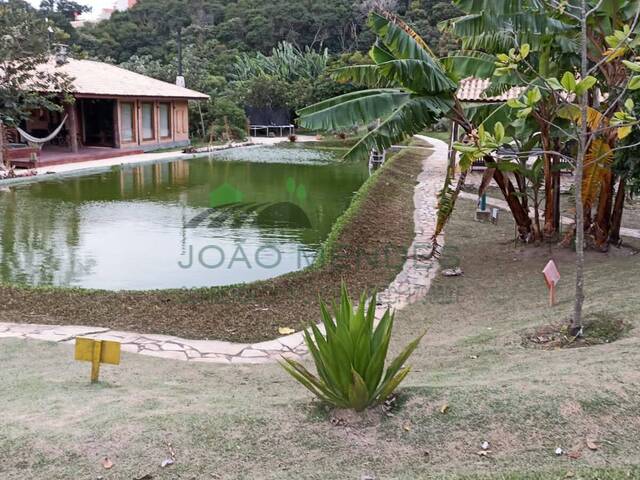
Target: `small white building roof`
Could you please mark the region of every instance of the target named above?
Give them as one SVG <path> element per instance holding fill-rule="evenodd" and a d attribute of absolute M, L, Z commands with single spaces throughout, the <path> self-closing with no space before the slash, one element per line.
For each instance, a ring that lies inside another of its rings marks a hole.
<path fill-rule="evenodd" d="M 71 93 L 75 96 L 131 97 L 154 97 L 178 99 L 207 100 L 209 96 L 202 93 L 143 75 L 107 63 L 89 60 L 80 60 L 69 58 L 67 62 L 59 66 L 53 59 L 37 69 L 50 73 L 59 72 L 65 74 L 72 79 Z"/>

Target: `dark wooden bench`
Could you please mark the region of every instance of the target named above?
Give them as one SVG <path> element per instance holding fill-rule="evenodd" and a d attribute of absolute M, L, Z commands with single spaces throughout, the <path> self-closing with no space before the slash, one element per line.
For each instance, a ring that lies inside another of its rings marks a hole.
<path fill-rule="evenodd" d="M 37 166 L 37 162 L 39 155 L 39 149 L 23 144 L 14 144 L 8 144 L 7 155 L 7 160 L 10 165 L 17 168 L 34 168 Z"/>

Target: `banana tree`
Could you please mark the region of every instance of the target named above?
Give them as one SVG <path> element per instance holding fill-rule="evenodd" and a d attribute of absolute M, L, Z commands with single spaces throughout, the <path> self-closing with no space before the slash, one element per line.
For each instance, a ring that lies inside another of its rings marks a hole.
<path fill-rule="evenodd" d="M 381 151 L 421 131 L 445 117 L 458 123 L 468 135 L 475 135 L 476 131 L 456 96 L 458 83 L 419 35 L 398 18 L 388 13 L 372 12 L 368 24 L 378 38 L 369 53 L 373 64 L 347 67 L 337 70 L 334 75 L 337 80 L 362 85 L 365 89 L 320 102 L 299 111 L 299 124 L 306 128 L 322 130 L 336 130 L 357 125 L 376 125 L 347 153 L 346 158 L 363 158 L 373 149 Z M 452 171 L 447 172 L 445 184 L 439 195 L 439 207 L 437 228 L 433 238 L 434 252 L 437 248 L 437 238 L 452 211 L 470 165 L 463 166 L 455 188 Z"/>
<path fill-rule="evenodd" d="M 395 16 L 383 13 L 373 13 L 370 18 L 370 27 L 379 38 L 369 53 L 374 64 L 343 68 L 334 73 L 337 80 L 362 85 L 367 89 L 321 102 L 299 111 L 301 126 L 314 129 L 335 130 L 355 125 L 378 124 L 346 155 L 351 158 L 366 156 L 371 149 L 382 150 L 420 131 L 444 116 L 460 125 L 468 138 L 472 140 L 478 136 L 477 126 L 485 125 L 490 130 L 498 120 L 510 126 L 509 109 L 503 104 L 463 107 L 456 97 L 461 72 L 466 68 L 490 76 L 495 70 L 495 56 L 479 52 L 458 52 L 444 59 L 438 59 L 416 32 Z M 512 212 L 522 239 L 532 238 L 532 223 L 525 205 L 511 193 L 517 191 L 509 176 L 496 169 L 494 178 L 502 190 Z M 469 166 L 463 161 L 460 165 L 461 174 L 454 187 L 453 172 L 448 170 L 444 186 L 439 195 L 439 207 L 435 240 L 452 212 L 458 195 L 464 183 Z M 520 50 L 514 56 L 527 57 Z M 524 177 L 518 177 L 517 183 L 524 183 Z M 491 160 L 491 154 L 487 151 L 487 160 Z"/>
<path fill-rule="evenodd" d="M 543 98 L 526 114 L 535 121 L 545 161 L 545 237 L 553 237 L 559 224 L 558 199 L 559 177 L 552 165 L 562 162 L 561 146 L 566 145 L 568 136 L 576 138 L 569 125 L 558 115 L 569 98 L 556 95 L 559 90 L 572 91 L 560 82 L 565 78 L 577 84 L 580 80 L 569 73 L 581 67 L 581 22 L 579 2 L 550 0 L 540 1 L 511 0 L 505 3 L 488 0 L 455 0 L 457 7 L 464 12 L 463 16 L 446 21 L 441 27 L 461 39 L 463 50 L 451 58 L 460 75 L 471 75 L 492 79 L 488 93 L 501 92 L 513 85 L 541 88 Z M 598 81 L 598 90 L 590 93 L 589 107 L 601 111 L 604 121 L 596 128 L 590 127 L 613 152 L 630 130 L 629 124 L 618 130 L 622 135 L 602 135 L 608 127 L 625 122 L 619 116 L 624 114 L 625 90 L 640 86 L 632 81 L 634 56 L 640 42 L 637 38 L 640 3 L 636 0 L 589 0 L 584 2 L 586 10 L 587 64 L 586 76 Z M 613 169 L 612 155 L 604 155 L 602 141 L 587 145 L 593 150 L 585 165 L 585 217 L 596 246 L 606 250 L 610 238 L 617 242 L 624 203 L 624 193 L 628 174 L 615 175 L 620 169 Z M 496 68 L 487 67 L 485 60 L 493 55 Z M 576 124 L 578 119 L 570 118 L 570 123 Z M 525 56 L 519 51 L 526 46 Z M 617 194 L 614 187 L 617 179 L 618 185 Z M 580 95 L 572 92 L 574 100 Z M 518 136 L 526 133 L 521 128 Z"/>
<path fill-rule="evenodd" d="M 323 130 L 335 130 L 358 125 L 378 124 L 347 153 L 347 158 L 355 158 L 367 155 L 371 149 L 382 150 L 422 130 L 445 116 L 463 112 L 456 106 L 455 93 L 459 85 L 447 75 L 444 68 L 421 38 L 398 19 L 389 14 L 372 13 L 369 22 L 370 27 L 379 38 L 370 51 L 373 64 L 346 67 L 336 71 L 334 76 L 339 81 L 350 82 L 366 87 L 366 89 L 323 101 L 298 111 L 300 125 L 307 128 Z"/>
<path fill-rule="evenodd" d="M 492 82 L 487 93 L 491 95 L 501 93 L 514 86 L 527 86 L 535 80 L 535 76 L 512 71 L 509 65 L 526 62 L 544 77 L 568 69 L 577 45 L 567 35 L 573 27 L 562 19 L 555 18 L 546 11 L 544 1 L 512 0 L 508 2 L 457 0 L 455 5 L 465 14 L 442 23 L 440 27 L 460 39 L 463 50 L 452 55 L 449 61 L 454 64 L 458 75 L 491 78 Z M 531 111 L 534 121 L 527 133 L 520 130 L 516 136 L 528 135 L 539 131 L 540 146 L 543 152 L 545 179 L 545 217 L 544 236 L 553 239 L 559 227 L 559 197 L 557 190 L 559 186 L 559 175 L 553 172 L 553 165 L 559 162 L 557 156 L 551 153 L 554 149 L 552 122 L 554 105 L 543 101 Z M 478 69 L 478 58 L 493 60 L 490 67 L 485 63 Z M 515 172 L 516 179 L 522 181 Z"/>

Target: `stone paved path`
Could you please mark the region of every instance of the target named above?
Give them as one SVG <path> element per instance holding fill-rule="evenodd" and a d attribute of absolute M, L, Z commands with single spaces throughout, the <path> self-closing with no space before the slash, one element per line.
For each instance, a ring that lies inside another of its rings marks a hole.
<path fill-rule="evenodd" d="M 253 344 L 245 344 L 205 340 L 189 340 L 171 336 L 133 333 L 88 326 L 64 326 L 0 323 L 0 338 L 21 338 L 72 344 L 77 336 L 116 341 L 122 343 L 122 350 L 162 358 L 199 362 L 234 364 L 257 364 L 275 361 L 284 356 L 300 359 L 308 353 L 301 332 L 269 341 Z M 415 212 L 415 237 L 403 269 L 385 291 L 378 295 L 377 317 L 381 316 L 388 307 L 400 309 L 424 297 L 428 292 L 431 282 L 439 269 L 436 259 L 416 259 L 416 254 L 427 253 L 430 249 L 430 239 L 435 227 L 437 203 L 436 193 L 442 188 L 447 162 L 447 146 L 443 141 L 421 136 L 417 136 L 433 145 L 433 153 L 425 158 L 414 196 Z M 441 237 L 439 244 L 445 243 Z"/>

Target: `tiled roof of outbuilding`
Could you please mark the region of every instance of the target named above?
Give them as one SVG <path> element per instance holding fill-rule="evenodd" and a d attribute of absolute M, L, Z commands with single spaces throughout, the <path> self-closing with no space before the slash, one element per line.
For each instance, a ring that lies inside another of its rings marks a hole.
<path fill-rule="evenodd" d="M 500 95 L 488 97 L 484 95 L 484 93 L 490 85 L 490 79 L 484 79 L 469 77 L 460 81 L 460 85 L 457 94 L 458 99 L 462 101 L 487 102 L 505 102 L 513 98 L 517 98 L 524 92 L 524 87 L 514 87 Z"/>
<path fill-rule="evenodd" d="M 121 68 L 117 66 L 97 61 L 69 59 L 64 65 L 58 65 L 53 59 L 37 69 L 51 73 L 56 72 L 64 73 L 73 79 L 71 90 L 73 94 L 82 95 L 138 97 L 156 97 L 180 99 L 198 99 L 207 100 L 209 96 L 196 91 L 181 87 L 174 84 L 162 81 Z"/>

